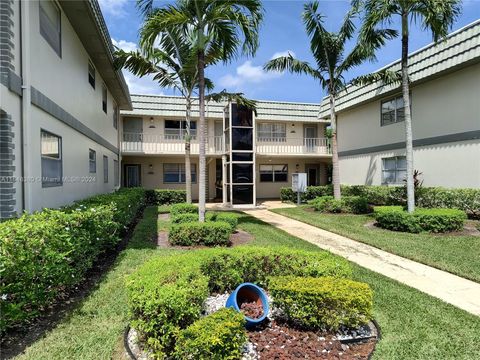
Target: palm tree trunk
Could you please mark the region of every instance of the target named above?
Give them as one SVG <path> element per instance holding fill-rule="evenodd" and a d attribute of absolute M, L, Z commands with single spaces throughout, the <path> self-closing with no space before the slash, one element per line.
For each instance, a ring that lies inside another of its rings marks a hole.
<path fill-rule="evenodd" d="M 407 208 L 410 213 L 414 211 L 415 207 L 415 200 L 413 171 L 413 143 L 412 126 L 410 102 L 409 87 L 408 64 L 408 49 L 409 41 L 408 18 L 408 13 L 404 11 L 402 14 L 402 58 L 401 62 L 402 82 L 402 88 L 404 107 L 405 128 L 406 142 L 406 155 L 407 171 L 406 175 L 407 197 Z"/>
<path fill-rule="evenodd" d="M 187 203 L 192 203 L 192 188 L 191 165 L 191 160 L 190 156 L 191 146 L 191 131 L 190 127 L 191 117 L 191 99 L 187 97 L 186 108 L 186 123 L 185 146 L 185 168 L 186 190 L 186 199 Z"/>
<path fill-rule="evenodd" d="M 331 138 L 332 150 L 332 173 L 333 193 L 335 199 L 340 199 L 341 197 L 340 182 L 338 153 L 337 142 L 336 113 L 335 106 L 335 95 L 331 93 L 330 96 L 330 113 L 332 134 Z"/>
<path fill-rule="evenodd" d="M 205 142 L 206 138 L 205 103 L 205 79 L 204 75 L 205 61 L 205 55 L 203 51 L 198 51 L 198 72 L 199 94 L 199 170 L 199 222 L 205 222 L 206 192 L 206 146 Z"/>

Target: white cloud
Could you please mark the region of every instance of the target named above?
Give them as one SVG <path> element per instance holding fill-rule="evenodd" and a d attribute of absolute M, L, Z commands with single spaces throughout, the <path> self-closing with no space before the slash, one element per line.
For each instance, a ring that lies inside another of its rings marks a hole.
<path fill-rule="evenodd" d="M 275 78 L 282 76 L 282 74 L 273 72 L 267 72 L 263 70 L 262 66 L 254 66 L 250 60 L 245 62 L 241 65 L 237 67 L 236 71 L 236 75 L 228 74 L 225 75 L 219 79 L 220 85 L 227 88 L 238 88 L 242 85 L 248 83 L 252 83 L 256 84 Z"/>
<path fill-rule="evenodd" d="M 113 45 L 118 47 L 123 50 L 127 52 L 131 51 L 135 51 L 137 48 L 137 44 L 135 43 L 124 40 L 118 40 L 118 41 L 112 38 L 112 41 Z"/>
<path fill-rule="evenodd" d="M 125 9 L 125 6 L 128 2 L 128 0 L 99 0 L 99 2 L 101 9 L 104 14 L 106 14 L 110 15 L 114 17 L 122 17 L 126 15 L 127 15 L 127 13 Z"/>
<path fill-rule="evenodd" d="M 287 51 L 282 51 L 274 53 L 271 59 L 273 59 L 284 56 L 288 56 L 288 54 L 290 54 L 294 57 L 296 56 L 294 52 L 291 50 L 285 50 Z"/>

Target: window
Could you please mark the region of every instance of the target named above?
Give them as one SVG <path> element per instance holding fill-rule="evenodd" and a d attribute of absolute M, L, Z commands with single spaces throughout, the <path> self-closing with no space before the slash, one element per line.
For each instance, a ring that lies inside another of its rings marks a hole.
<path fill-rule="evenodd" d="M 95 68 L 93 65 L 93 64 L 89 59 L 88 64 L 88 81 L 94 90 L 95 88 L 95 77 L 96 71 L 95 73 Z"/>
<path fill-rule="evenodd" d="M 165 120 L 165 131 L 164 131 L 166 139 L 183 139 L 186 134 L 186 121 L 182 120 L 183 121 L 177 120 Z M 196 137 L 196 121 L 190 121 L 190 133 L 193 139 Z"/>
<path fill-rule="evenodd" d="M 41 130 L 41 161 L 42 183 L 42 187 L 62 186 L 62 142 L 61 138 L 53 134 L 43 130 Z"/>
<path fill-rule="evenodd" d="M 92 173 L 96 173 L 96 153 L 94 150 L 90 149 L 89 150 L 89 172 Z"/>
<path fill-rule="evenodd" d="M 163 166 L 163 183 L 185 183 L 185 165 L 180 163 L 165 163 Z M 192 163 L 191 168 L 191 173 L 192 181 L 194 184 L 197 180 L 196 165 Z"/>
<path fill-rule="evenodd" d="M 260 165 L 260 182 L 288 182 L 288 165 Z"/>
<path fill-rule="evenodd" d="M 39 12 L 40 33 L 43 37 L 57 54 L 57 55 L 61 57 L 61 13 L 59 8 L 54 1 L 40 1 Z"/>
<path fill-rule="evenodd" d="M 258 123 L 258 131 L 257 133 L 259 141 L 276 142 L 286 142 L 286 124 L 282 123 Z"/>
<path fill-rule="evenodd" d="M 119 186 L 119 173 L 118 160 L 114 160 L 114 186 Z"/>
<path fill-rule="evenodd" d="M 399 122 L 404 121 L 404 105 L 403 98 L 404 97 L 400 96 L 393 99 L 388 100 L 381 103 L 381 126 L 383 126 Z"/>
<path fill-rule="evenodd" d="M 116 130 L 118 127 L 118 108 L 115 103 L 113 107 L 113 126 Z"/>
<path fill-rule="evenodd" d="M 103 156 L 103 167 L 104 179 L 104 183 L 108 183 L 108 158 L 107 156 Z"/>
<path fill-rule="evenodd" d="M 106 115 L 107 113 L 107 89 L 105 85 L 103 83 L 102 88 L 102 108 L 105 113 Z"/>
<path fill-rule="evenodd" d="M 405 180 L 406 176 L 406 156 L 396 156 L 398 157 L 384 158 L 382 160 L 382 184 L 400 184 Z"/>

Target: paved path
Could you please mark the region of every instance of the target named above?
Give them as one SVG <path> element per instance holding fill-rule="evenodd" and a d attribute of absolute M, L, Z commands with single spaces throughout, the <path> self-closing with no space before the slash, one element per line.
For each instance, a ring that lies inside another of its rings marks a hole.
<path fill-rule="evenodd" d="M 457 276 L 401 257 L 339 235 L 269 211 L 265 209 L 244 210 L 244 212 L 293 235 L 307 241 L 333 253 L 341 256 L 361 266 L 391 278 L 444 301 L 475 315 L 480 316 L 480 284 Z"/>

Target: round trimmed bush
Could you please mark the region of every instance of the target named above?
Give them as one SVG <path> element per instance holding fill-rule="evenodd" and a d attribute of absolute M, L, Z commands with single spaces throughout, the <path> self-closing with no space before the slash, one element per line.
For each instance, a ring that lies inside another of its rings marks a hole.
<path fill-rule="evenodd" d="M 232 232 L 236 230 L 238 223 L 238 218 L 236 214 L 225 212 L 207 212 L 206 215 L 206 220 L 209 221 L 219 221 L 228 223 L 231 226 Z"/>
<path fill-rule="evenodd" d="M 171 217 L 171 222 L 174 224 L 188 223 L 193 222 L 197 222 L 198 220 L 198 214 L 190 213 L 181 213 L 179 214 L 175 214 L 177 215 Z"/>
<path fill-rule="evenodd" d="M 194 214 L 198 212 L 198 208 L 196 205 L 187 203 L 179 203 L 177 204 L 173 204 L 170 208 L 170 212 L 172 216 L 175 216 L 181 214 L 189 213 Z"/>
<path fill-rule="evenodd" d="M 427 209 L 417 208 L 412 214 L 405 211 L 400 207 L 395 206 L 391 207 L 383 207 L 375 208 L 374 215 L 378 226 L 390 230 L 414 233 L 418 233 L 423 231 L 436 233 L 440 233 L 452 231 L 462 230 L 467 216 L 465 212 L 457 209 Z"/>
<path fill-rule="evenodd" d="M 369 209 L 367 200 L 360 196 L 344 196 L 339 200 L 335 199 L 331 196 L 323 196 L 310 201 L 309 200 L 309 204 L 313 206 L 316 211 L 331 213 L 349 213 L 360 214 L 367 213 Z"/>
<path fill-rule="evenodd" d="M 368 284 L 357 282 L 347 279 L 342 279 L 327 277 L 297 277 L 288 276 L 284 277 L 274 277 L 270 279 L 269 288 L 273 298 L 273 305 L 282 310 L 285 320 L 292 325 L 309 330 L 320 330 L 327 329 L 335 332 L 342 326 L 354 328 L 365 324 L 372 319 L 373 293 Z"/>
<path fill-rule="evenodd" d="M 175 346 L 179 341 L 183 344 L 195 344 L 199 335 L 196 327 L 190 329 L 188 337 L 183 331 L 200 318 L 203 304 L 209 293 L 232 291 L 242 282 L 254 282 L 260 286 L 268 288 L 268 277 L 273 276 L 283 276 L 287 275 L 317 277 L 328 276 L 338 278 L 351 277 L 351 269 L 348 262 L 327 252 L 312 252 L 293 250 L 289 248 L 274 248 L 270 249 L 248 246 L 231 249 L 207 249 L 171 255 L 159 254 L 145 263 L 134 273 L 128 277 L 126 283 L 130 313 L 132 317 L 131 325 L 139 332 L 147 345 L 157 358 L 171 357 L 175 352 Z M 213 353 L 211 358 L 228 358 L 239 353 L 240 340 L 233 348 L 228 348 L 223 354 Z M 201 335 L 209 343 L 215 333 Z M 214 347 L 208 344 L 204 345 L 211 351 Z"/>

